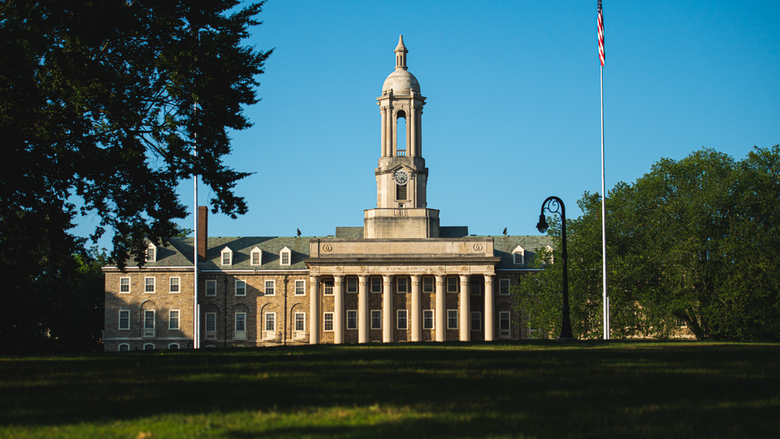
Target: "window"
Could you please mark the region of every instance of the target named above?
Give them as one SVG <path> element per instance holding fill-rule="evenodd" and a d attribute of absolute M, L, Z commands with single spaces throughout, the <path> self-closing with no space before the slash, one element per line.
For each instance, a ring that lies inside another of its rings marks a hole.
<path fill-rule="evenodd" d="M 246 340 L 246 312 L 237 312 L 235 315 L 235 324 L 234 339 L 241 340 Z"/>
<path fill-rule="evenodd" d="M 275 331 L 275 313 L 271 312 L 267 313 L 265 313 L 265 331 Z"/>
<path fill-rule="evenodd" d="M 180 329 L 179 325 L 179 321 L 180 311 L 178 310 L 170 310 L 169 313 L 169 329 L 172 330 L 176 330 Z"/>
<path fill-rule="evenodd" d="M 180 278 L 178 277 L 171 277 L 169 280 L 169 292 L 172 293 L 179 293 L 180 291 Z"/>
<path fill-rule="evenodd" d="M 291 251 L 288 247 L 284 247 L 280 252 L 280 265 L 284 266 L 291 265 Z"/>
<path fill-rule="evenodd" d="M 323 281 L 324 293 L 324 295 L 333 295 L 333 282 L 334 281 L 331 280 L 327 281 Z"/>
<path fill-rule="evenodd" d="M 154 244 L 150 243 L 147 248 L 146 251 L 146 262 L 156 262 L 156 247 Z"/>
<path fill-rule="evenodd" d="M 405 277 L 396 277 L 397 293 L 407 293 L 408 291 L 408 287 L 407 278 Z"/>
<path fill-rule="evenodd" d="M 499 327 L 501 337 L 506 337 L 510 336 L 510 311 L 500 311 L 499 314 Z"/>
<path fill-rule="evenodd" d="M 144 344 L 143 349 L 144 350 L 153 350 L 155 349 L 155 345 L 151 343 L 146 343 L 148 344 Z"/>
<path fill-rule="evenodd" d="M 458 291 L 458 278 L 456 277 L 448 277 L 447 280 L 447 292 L 450 293 L 457 293 Z"/>
<path fill-rule="evenodd" d="M 265 287 L 264 291 L 266 296 L 274 296 L 275 294 L 275 281 L 273 280 L 266 280 L 265 283 Z"/>
<path fill-rule="evenodd" d="M 121 330 L 129 330 L 130 328 L 130 311 L 128 310 L 120 310 L 119 313 L 119 318 L 118 329 Z"/>
<path fill-rule="evenodd" d="M 206 312 L 205 315 L 205 323 L 206 339 L 212 339 L 216 338 L 216 325 L 217 317 L 215 312 Z"/>
<path fill-rule="evenodd" d="M 323 325 L 324 331 L 332 331 L 334 330 L 333 325 L 333 313 L 331 312 L 327 312 L 325 313 L 324 314 Z"/>
<path fill-rule="evenodd" d="M 408 318 L 407 310 L 403 309 L 399 309 L 398 311 L 397 309 L 397 329 L 401 329 L 403 330 L 408 329 Z"/>
<path fill-rule="evenodd" d="M 119 292 L 122 293 L 130 293 L 130 278 L 128 277 L 121 277 L 120 279 L 119 288 Z"/>
<path fill-rule="evenodd" d="M 130 349 L 130 345 L 126 343 L 119 344 L 118 351 L 122 352 L 129 351 Z"/>
<path fill-rule="evenodd" d="M 146 277 L 145 279 L 145 283 L 144 292 L 147 293 L 154 293 L 155 291 L 155 278 L 151 277 Z"/>
<path fill-rule="evenodd" d="M 295 320 L 295 331 L 305 331 L 305 313 L 301 312 L 297 312 L 294 316 Z"/>
<path fill-rule="evenodd" d="M 471 312 L 471 331 L 481 331 L 481 313 L 479 312 Z"/>
<path fill-rule="evenodd" d="M 357 310 L 347 310 L 347 328 L 345 329 L 352 330 L 357 329 Z"/>
<path fill-rule="evenodd" d="M 458 310 L 447 310 L 447 329 L 458 329 Z"/>
<path fill-rule="evenodd" d="M 358 279 L 353 277 L 349 277 L 348 279 L 347 277 L 347 293 L 357 293 L 358 291 L 358 286 L 357 281 Z"/>
<path fill-rule="evenodd" d="M 227 247 L 225 247 L 221 252 L 221 265 L 226 266 L 228 266 L 232 265 L 232 258 L 233 254 L 232 250 Z"/>
<path fill-rule="evenodd" d="M 246 296 L 246 282 L 243 280 L 236 280 L 235 285 L 235 295 L 238 296 Z"/>
<path fill-rule="evenodd" d="M 259 248 L 255 247 L 251 252 L 250 257 L 250 264 L 253 265 L 262 265 L 262 252 Z"/>
<path fill-rule="evenodd" d="M 407 200 L 407 187 L 406 185 L 400 186 L 402 185 L 396 185 L 396 200 L 400 201 L 404 201 Z"/>
<path fill-rule="evenodd" d="M 296 280 L 295 283 L 295 295 L 305 295 L 305 280 Z"/>
<path fill-rule="evenodd" d="M 477 280 L 471 280 L 470 285 L 470 294 L 475 295 L 480 295 L 481 293 L 481 283 Z"/>
<path fill-rule="evenodd" d="M 510 279 L 500 279 L 499 282 L 499 295 L 509 295 L 510 281 Z"/>
<path fill-rule="evenodd" d="M 432 330 L 434 327 L 434 314 L 433 310 L 423 310 L 423 329 L 428 330 Z"/>
<path fill-rule="evenodd" d="M 423 292 L 426 293 L 430 293 L 434 292 L 434 278 L 428 277 L 424 277 L 423 280 Z"/>
<path fill-rule="evenodd" d="M 143 337 L 155 337 L 155 310 L 144 310 L 144 326 Z"/>
<path fill-rule="evenodd" d="M 524 260 L 525 249 L 519 245 L 513 250 L 512 254 L 513 258 L 513 264 L 518 265 L 522 265 L 525 263 Z"/>
<path fill-rule="evenodd" d="M 382 311 L 380 310 L 371 310 L 371 329 L 381 329 L 381 321 Z"/>
<path fill-rule="evenodd" d="M 371 280 L 371 292 L 374 293 L 381 293 L 382 291 L 382 278 L 380 277 L 372 277 Z"/>
<path fill-rule="evenodd" d="M 180 345 L 177 343 L 172 343 L 168 345 L 168 349 L 171 350 L 178 350 L 180 349 Z"/>
<path fill-rule="evenodd" d="M 205 295 L 208 297 L 212 297 L 216 296 L 217 286 L 217 281 L 215 280 L 207 280 L 206 283 L 206 291 Z"/>

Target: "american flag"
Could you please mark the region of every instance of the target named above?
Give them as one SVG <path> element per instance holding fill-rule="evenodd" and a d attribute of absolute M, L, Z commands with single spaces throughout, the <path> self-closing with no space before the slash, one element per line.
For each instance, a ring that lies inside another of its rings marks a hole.
<path fill-rule="evenodd" d="M 598 0 L 598 13 L 597 18 L 598 30 L 599 52 L 600 61 L 602 66 L 604 66 L 605 62 L 604 34 L 604 26 L 603 17 L 602 4 L 601 0 Z"/>

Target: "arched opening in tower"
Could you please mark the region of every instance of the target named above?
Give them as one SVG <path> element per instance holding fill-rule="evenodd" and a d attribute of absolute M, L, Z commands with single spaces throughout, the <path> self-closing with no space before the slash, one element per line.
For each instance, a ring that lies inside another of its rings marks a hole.
<path fill-rule="evenodd" d="M 402 110 L 397 113 L 396 124 L 396 157 L 407 157 L 406 145 L 407 147 L 407 128 L 406 117 L 405 112 Z"/>

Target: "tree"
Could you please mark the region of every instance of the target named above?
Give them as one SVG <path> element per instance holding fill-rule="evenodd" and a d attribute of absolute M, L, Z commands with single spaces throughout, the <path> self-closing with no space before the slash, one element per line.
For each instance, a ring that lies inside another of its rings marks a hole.
<path fill-rule="evenodd" d="M 178 230 L 173 220 L 187 215 L 175 191 L 178 183 L 197 174 L 213 193 L 212 209 L 234 217 L 247 211 L 245 200 L 232 194 L 237 181 L 249 174 L 226 167 L 222 158 L 231 152 L 227 130 L 244 130 L 251 125 L 242 112 L 242 106 L 256 103 L 257 80 L 271 51 L 264 52 L 242 45 L 250 26 L 257 25 L 262 2 L 240 7 L 238 0 L 147 0 L 97 2 L 72 0 L 8 1 L 0 4 L 0 136 L 3 140 L 2 172 L 6 177 L 0 188 L 0 262 L 3 272 L 18 275 L 12 286 L 3 286 L 4 308 L 17 309 L 1 316 L 0 339 L 26 325 L 21 319 L 17 327 L 14 316 L 33 292 L 58 290 L 61 280 L 44 287 L 49 280 L 63 278 L 67 256 L 83 252 L 83 242 L 68 234 L 77 213 L 98 215 L 100 223 L 92 237 L 97 240 L 108 228 L 113 229 L 111 259 L 122 267 L 130 256 L 142 265 L 146 243 L 165 244 Z"/>
<path fill-rule="evenodd" d="M 737 162 L 727 155 L 705 148 L 681 160 L 662 159 L 653 165 L 651 171 L 631 185 L 619 183 L 607 197 L 607 231 L 611 329 L 613 335 L 667 337 L 679 330 L 678 323 L 683 323 L 699 338 L 752 340 L 777 339 L 780 328 L 780 281 L 775 274 L 780 270 L 780 149 L 776 146 L 771 148 L 757 148 L 744 160 Z M 601 209 L 599 195 L 586 193 L 579 203 L 584 214 L 569 224 L 570 279 L 572 326 L 581 337 L 598 338 L 601 331 Z M 545 285 L 557 276 L 554 267 L 546 267 L 539 280 L 523 282 L 517 293 L 528 294 L 534 284 Z M 553 304 L 554 292 L 541 290 L 539 303 Z"/>

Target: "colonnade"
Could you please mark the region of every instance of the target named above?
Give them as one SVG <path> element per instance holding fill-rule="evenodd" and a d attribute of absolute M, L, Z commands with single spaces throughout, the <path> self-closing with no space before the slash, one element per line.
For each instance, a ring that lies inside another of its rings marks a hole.
<path fill-rule="evenodd" d="M 333 320 L 334 344 L 341 344 L 345 342 L 345 306 L 344 275 L 333 275 Z M 393 342 L 394 320 L 393 294 L 409 294 L 393 292 L 394 278 L 400 276 L 382 275 L 382 342 L 387 343 Z M 322 330 L 320 322 L 326 310 L 321 309 L 321 298 L 320 285 L 322 276 L 314 275 L 310 277 L 310 307 L 309 320 L 310 344 L 319 344 Z M 369 313 L 368 287 L 369 275 L 358 275 L 357 325 L 358 343 L 369 343 L 370 318 Z M 440 342 L 446 341 L 447 321 L 445 282 L 447 276 L 435 275 L 435 290 L 432 294 L 435 298 L 434 323 L 435 341 Z M 411 283 L 410 337 L 412 342 L 422 341 L 423 318 L 421 305 L 423 292 L 421 290 L 422 275 L 410 275 Z M 471 341 L 471 324 L 469 275 L 459 275 L 460 287 L 458 291 L 459 341 Z M 484 275 L 484 321 L 483 328 L 485 341 L 493 341 L 495 332 L 494 323 L 495 306 L 493 286 L 493 275 Z"/>

